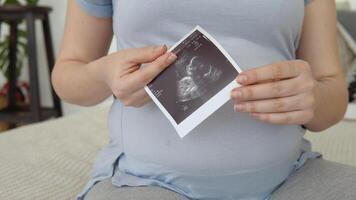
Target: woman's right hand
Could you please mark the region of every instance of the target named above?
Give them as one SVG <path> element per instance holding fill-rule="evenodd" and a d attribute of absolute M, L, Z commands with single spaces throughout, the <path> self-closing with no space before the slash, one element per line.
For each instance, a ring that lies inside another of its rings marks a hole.
<path fill-rule="evenodd" d="M 143 88 L 167 67 L 175 61 L 177 57 L 174 53 L 167 52 L 167 48 L 164 44 L 160 46 L 153 46 L 141 48 L 133 48 L 119 51 L 110 55 L 105 58 L 105 64 L 106 70 L 102 70 L 100 78 L 111 90 L 115 97 L 121 101 L 125 106 L 140 107 L 147 103 L 151 99 Z M 141 65 L 145 63 L 145 67 Z"/>

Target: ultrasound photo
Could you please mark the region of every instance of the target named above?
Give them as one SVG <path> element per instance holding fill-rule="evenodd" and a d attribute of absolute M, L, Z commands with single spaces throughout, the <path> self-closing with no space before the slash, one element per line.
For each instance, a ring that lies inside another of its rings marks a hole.
<path fill-rule="evenodd" d="M 170 50 L 176 54 L 178 59 L 150 83 L 147 86 L 150 96 L 172 122 L 179 133 L 180 131 L 179 126 L 184 122 L 186 123 L 181 131 L 180 136 L 184 135 L 191 130 L 202 121 L 211 114 L 203 110 L 203 106 L 223 89 L 228 85 L 234 81 L 239 72 L 238 66 L 232 61 L 231 57 L 227 56 L 225 51 L 218 47 L 214 39 L 200 27 L 196 27 L 193 31 Z M 195 119 L 191 122 L 187 121 L 191 115 L 199 109 L 207 116 L 195 116 L 203 119 Z M 221 99 L 220 104 L 215 110 L 229 99 Z M 215 102 L 213 106 L 217 106 Z"/>

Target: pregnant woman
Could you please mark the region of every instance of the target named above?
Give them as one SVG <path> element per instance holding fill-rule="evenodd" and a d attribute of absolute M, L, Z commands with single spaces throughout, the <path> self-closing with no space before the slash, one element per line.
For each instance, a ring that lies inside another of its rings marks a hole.
<path fill-rule="evenodd" d="M 208 1 L 204 0 L 69 0 L 63 42 L 52 77 L 55 89 L 62 99 L 71 103 L 86 106 L 94 105 L 115 94 L 115 98 L 109 115 L 110 143 L 98 154 L 93 171 L 92 178 L 78 198 L 87 200 L 202 199 L 214 200 L 317 199 L 356 199 L 356 170 L 351 167 L 322 160 L 319 154 L 310 152 L 310 145 L 303 138 L 306 130 L 319 131 L 326 129 L 342 119 L 347 103 L 346 87 L 337 54 L 335 4 L 333 0 L 275 0 L 271 1 L 231 0 Z M 170 123 L 150 99 L 143 88 L 163 70 L 176 60 L 177 56 L 167 51 L 167 46 L 172 45 L 196 25 L 200 25 L 215 37 L 244 70 L 236 79 L 242 86 L 231 91 L 231 100 L 223 106 L 181 140 Z M 118 48 L 117 52 L 107 55 L 113 35 L 115 36 Z"/>

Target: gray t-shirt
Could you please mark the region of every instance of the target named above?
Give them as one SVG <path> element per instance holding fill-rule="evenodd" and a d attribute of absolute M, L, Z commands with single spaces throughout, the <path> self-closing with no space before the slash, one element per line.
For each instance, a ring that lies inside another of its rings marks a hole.
<path fill-rule="evenodd" d="M 176 191 L 193 199 L 263 199 L 288 176 L 293 169 L 302 151 L 304 129 L 296 125 L 274 125 L 255 120 L 248 115 L 234 112 L 232 102 L 227 103 L 184 138 L 180 139 L 173 127 L 157 107 L 151 102 L 141 108 L 124 107 L 119 100 L 114 100 L 109 117 L 110 143 L 99 154 L 93 170 L 93 177 L 83 194 L 97 181 L 113 176 L 113 184 L 119 186 L 158 185 Z M 243 70 L 278 61 L 295 59 L 303 21 L 305 0 L 276 0 L 272 1 L 258 0 L 221 0 L 217 1 L 195 0 L 164 1 L 160 0 L 77 0 L 78 5 L 90 14 L 100 17 L 112 17 L 114 31 L 119 49 L 161 44 L 172 45 L 195 26 L 199 25 L 208 31 L 224 47 Z"/>

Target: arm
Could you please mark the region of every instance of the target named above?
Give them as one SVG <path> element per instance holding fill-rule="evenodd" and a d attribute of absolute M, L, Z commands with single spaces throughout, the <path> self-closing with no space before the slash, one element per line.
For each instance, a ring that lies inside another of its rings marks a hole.
<path fill-rule="evenodd" d="M 165 45 L 132 49 L 121 50 L 110 55 L 107 54 L 112 38 L 112 20 L 91 16 L 80 9 L 74 0 L 69 0 L 64 35 L 58 59 L 52 73 L 52 82 L 57 93 L 62 99 L 71 103 L 86 106 L 97 104 L 108 97 L 113 94 L 127 106 L 140 107 L 150 100 L 143 87 L 157 75 L 174 61 L 177 57 L 172 53 L 168 53 Z M 147 66 L 141 69 L 140 65 L 147 62 Z"/>
<path fill-rule="evenodd" d="M 77 6 L 74 0 L 69 0 L 68 4 L 66 20 L 63 38 L 60 51 L 52 75 L 52 79 L 53 85 L 57 93 L 62 99 L 71 103 L 86 106 L 96 104 L 104 100 L 112 94 L 108 86 L 94 78 L 92 73 L 91 75 L 87 68 L 94 68 L 105 67 L 106 58 L 102 58 L 107 54 L 112 38 L 112 20 L 109 18 L 98 18 L 87 14 Z"/>
<path fill-rule="evenodd" d="M 331 0 L 315 0 L 306 7 L 302 34 L 299 48 L 297 52 L 297 57 L 303 60 L 297 60 L 280 62 L 248 70 L 240 74 L 237 81 L 243 86 L 232 91 L 232 97 L 235 102 L 235 110 L 241 112 L 247 112 L 257 119 L 267 122 L 277 124 L 296 124 L 303 125 L 311 131 L 321 131 L 331 126 L 341 120 L 345 112 L 347 104 L 347 92 L 345 82 L 340 65 L 337 51 L 336 30 L 335 1 Z"/>
<path fill-rule="evenodd" d="M 341 120 L 343 117 L 347 107 L 347 87 L 343 72 L 339 62 L 337 42 L 336 16 L 335 7 L 335 1 L 329 0 L 315 0 L 306 7 L 305 19 L 303 27 L 303 31 L 298 52 L 297 51 L 298 57 L 306 61 L 310 64 L 316 83 L 315 95 L 316 97 L 316 104 L 314 118 L 305 125 L 310 131 L 320 131 L 327 128 Z"/>

